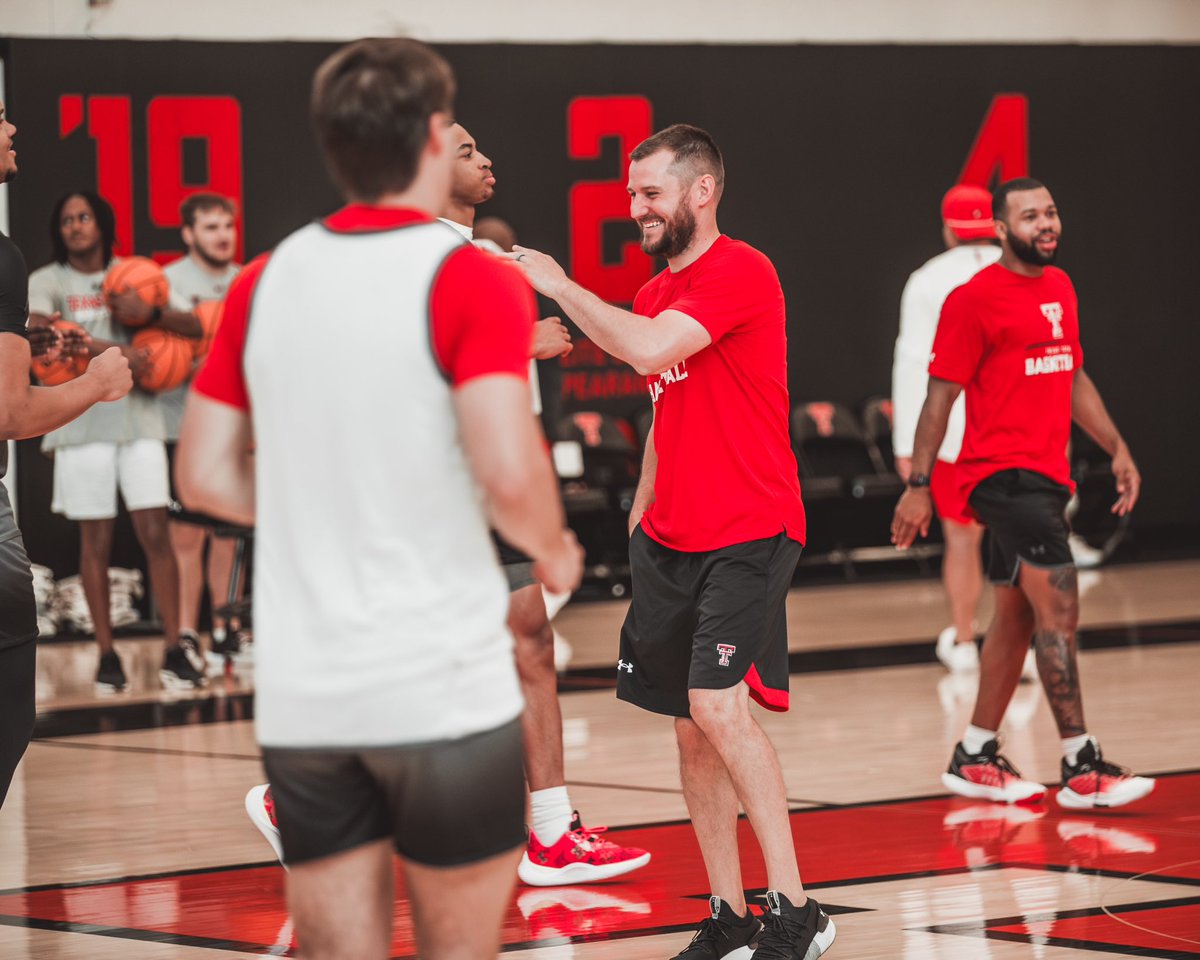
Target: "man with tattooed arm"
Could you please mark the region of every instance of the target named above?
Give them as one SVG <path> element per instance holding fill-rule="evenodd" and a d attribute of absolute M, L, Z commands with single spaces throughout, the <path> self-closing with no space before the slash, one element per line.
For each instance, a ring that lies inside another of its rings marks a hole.
<path fill-rule="evenodd" d="M 973 717 L 942 779 L 946 788 L 967 797 L 1012 803 L 1036 801 L 1046 794 L 1044 785 L 1024 780 L 999 751 L 998 729 L 1018 681 L 1031 636 L 1043 686 L 1062 739 L 1062 787 L 1056 797 L 1061 806 L 1079 809 L 1119 807 L 1148 795 L 1155 782 L 1106 761 L 1084 721 L 1076 648 L 1079 595 L 1064 509 L 1072 491 L 1066 452 L 1072 418 L 1110 455 L 1119 495 L 1112 512 L 1123 516 L 1136 505 L 1141 482 L 1138 469 L 1083 365 L 1075 290 L 1065 272 L 1053 266 L 1063 226 L 1050 191 L 1036 180 L 1025 178 L 1004 182 L 992 197 L 995 228 L 1003 249 L 1001 259 L 952 292 L 943 306 L 929 364 L 929 387 L 917 426 L 911 472 L 892 523 L 892 543 L 903 549 L 928 532 L 933 512 L 928 481 L 955 397 L 965 391 L 967 419 L 957 489 L 964 506 L 990 529 L 989 577 L 995 585 L 995 614 L 980 655 L 980 686 Z"/>

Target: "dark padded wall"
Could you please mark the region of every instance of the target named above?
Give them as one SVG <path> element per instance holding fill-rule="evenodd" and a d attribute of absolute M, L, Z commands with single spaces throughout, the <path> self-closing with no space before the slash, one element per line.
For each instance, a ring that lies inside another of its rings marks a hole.
<path fill-rule="evenodd" d="M 720 225 L 773 257 L 788 297 L 792 400 L 831 399 L 853 404 L 888 390 L 899 295 L 908 273 L 941 248 L 937 201 L 958 176 L 994 95 L 1012 92 L 1028 98 L 1030 172 L 1052 187 L 1066 224 L 1061 259 L 1079 290 L 1087 363 L 1148 478 L 1139 524 L 1200 524 L 1200 506 L 1191 489 L 1200 471 L 1200 395 L 1194 370 L 1200 344 L 1191 273 L 1200 260 L 1194 175 L 1200 144 L 1194 105 L 1200 101 L 1200 49 L 1194 47 L 958 46 L 530 46 L 443 45 L 459 76 L 458 114 L 496 164 L 499 192 L 483 212 L 507 218 L 524 241 L 566 260 L 569 245 L 568 196 L 573 183 L 619 176 L 618 142 L 607 140 L 598 160 L 571 160 L 567 151 L 567 110 L 573 98 L 628 95 L 650 100 L 655 128 L 682 120 L 711 130 L 727 155 L 728 179 Z M 240 102 L 247 256 L 268 248 L 288 231 L 337 205 L 312 143 L 306 112 L 309 79 L 331 44 L 231 44 L 9 40 L 7 61 L 8 109 L 17 124 L 22 175 L 10 193 L 12 230 L 33 268 L 49 259 L 46 221 L 53 201 L 65 189 L 96 184 L 96 152 L 83 128 L 59 139 L 59 96 L 129 95 L 132 109 L 133 219 L 137 253 L 177 248 L 176 230 L 151 226 L 147 196 L 147 106 L 155 96 L 226 96 Z M 42 526 L 37 493 L 50 473 L 25 447 L 19 473 L 31 554 L 56 553 L 31 525 Z M 625 409 L 644 403 L 639 383 L 608 379 L 607 400 L 583 403 Z M 202 182 L 209 159 L 199 141 L 184 147 L 185 181 Z M 631 225 L 615 223 L 604 230 L 609 256 L 635 235 Z M 329 337 L 339 338 L 339 318 L 329 318 Z"/>

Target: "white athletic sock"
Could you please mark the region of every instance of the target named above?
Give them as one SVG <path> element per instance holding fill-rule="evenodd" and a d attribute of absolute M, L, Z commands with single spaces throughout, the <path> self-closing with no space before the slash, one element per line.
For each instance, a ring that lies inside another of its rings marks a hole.
<path fill-rule="evenodd" d="M 552 847 L 567 831 L 571 822 L 573 811 L 566 787 L 561 786 L 530 792 L 531 830 L 541 844 Z"/>
<path fill-rule="evenodd" d="M 1076 764 L 1078 753 L 1093 737 L 1086 733 L 1078 736 L 1067 738 L 1063 738 L 1061 742 L 1064 757 L 1069 765 L 1073 766 Z"/>
<path fill-rule="evenodd" d="M 983 729 L 969 724 L 962 737 L 963 748 L 969 754 L 974 755 L 979 754 L 986 743 L 997 738 L 998 732 Z"/>

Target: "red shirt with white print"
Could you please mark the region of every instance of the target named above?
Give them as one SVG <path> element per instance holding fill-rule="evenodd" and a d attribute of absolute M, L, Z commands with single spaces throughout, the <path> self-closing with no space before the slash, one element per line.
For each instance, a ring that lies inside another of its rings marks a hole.
<path fill-rule="evenodd" d="M 1072 395 L 1075 372 L 1083 367 L 1076 292 L 1065 271 L 1047 266 L 1039 277 L 1028 277 L 994 263 L 949 294 L 942 309 L 929 366 L 931 376 L 963 385 L 966 398 L 966 430 L 958 464 L 958 490 L 964 504 L 977 484 L 998 471 L 1017 468 L 1036 472 L 1071 488 L 1067 453 L 1072 415 Z"/>
<path fill-rule="evenodd" d="M 653 439 L 658 460 L 654 498 L 640 522 L 647 535 L 671 549 L 688 552 L 709 551 L 782 533 L 803 544 L 806 532 L 796 461 L 790 444 L 785 301 L 775 269 L 767 257 L 745 243 L 721 235 L 700 258 L 676 273 L 666 269 L 641 288 L 632 306 L 636 314 L 653 317 L 667 310 L 683 312 L 701 324 L 710 335 L 713 343 L 661 374 L 647 378 L 654 407 Z"/>

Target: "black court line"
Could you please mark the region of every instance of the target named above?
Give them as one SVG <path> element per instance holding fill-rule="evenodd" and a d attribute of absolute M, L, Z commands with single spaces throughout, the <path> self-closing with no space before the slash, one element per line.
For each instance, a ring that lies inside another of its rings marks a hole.
<path fill-rule="evenodd" d="M 37 741 L 39 746 L 58 748 L 107 751 L 127 753 L 212 759 L 243 760 L 259 762 L 262 758 L 260 752 L 252 755 L 155 747 L 93 743 L 56 739 L 45 739 Z"/>
<path fill-rule="evenodd" d="M 213 939 L 182 934 L 170 934 L 156 931 L 82 923 L 0 915 L 0 924 L 15 927 L 30 928 L 56 932 L 95 935 L 117 939 L 202 948 L 262 955 L 270 955 L 268 945 L 230 940 Z"/>
<path fill-rule="evenodd" d="M 1134 956 L 1163 958 L 1173 960 L 1200 955 L 1200 947 L 1182 950 L 1177 947 L 1169 950 L 1071 938 L 1002 931 L 990 928 L 1096 917 L 1105 915 L 1180 908 L 1200 905 L 1200 896 L 1147 901 L 1104 907 L 1094 907 L 938 925 L 921 928 L 927 932 L 1010 942 L 1045 945 Z M 1177 939 L 1165 934 L 1160 934 L 1166 939 Z"/>
<path fill-rule="evenodd" d="M 794 652 L 789 655 L 789 674 L 804 674 L 915 665 L 937 662 L 934 647 L 934 638 L 922 641 Z M 1078 631 L 1078 647 L 1084 651 L 1132 647 L 1200 643 L 1200 619 L 1141 624 L 1136 623 L 1085 628 Z M 616 687 L 615 666 L 569 669 L 559 677 L 559 692 L 567 693 Z"/>
<path fill-rule="evenodd" d="M 74 709 L 51 711 L 38 715 L 33 740 L 158 727 L 250 720 L 254 717 L 253 691 L 168 701 L 145 701 L 134 703 L 103 702 Z M 800 674 L 906 666 L 936 662 L 932 637 L 926 641 L 795 652 L 789 655 L 789 673 Z M 1090 628 L 1079 631 L 1079 649 L 1088 650 L 1194 643 L 1200 643 L 1200 619 L 1143 624 L 1128 624 Z M 570 669 L 559 676 L 558 691 L 564 694 L 615 688 L 616 680 L 613 666 Z"/>

